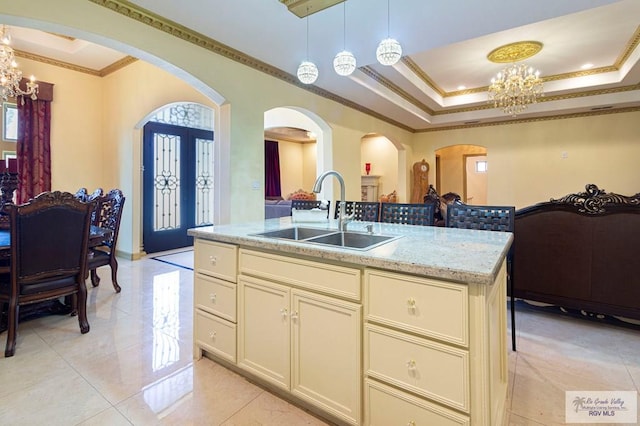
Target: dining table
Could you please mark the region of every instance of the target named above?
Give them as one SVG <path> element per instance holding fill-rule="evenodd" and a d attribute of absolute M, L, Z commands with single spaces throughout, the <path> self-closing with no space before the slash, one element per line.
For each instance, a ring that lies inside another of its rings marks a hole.
<path fill-rule="evenodd" d="M 65 301 L 57 300 L 49 301 L 27 305 L 21 307 L 19 322 L 47 315 L 66 315 L 72 312 L 71 304 L 67 297 Z M 11 249 L 11 238 L 9 229 L 0 229 L 0 273 L 8 273 L 10 269 Z M 91 249 L 99 246 L 112 235 L 112 230 L 94 225 L 91 225 L 88 247 Z M 0 305 L 0 332 L 5 331 L 7 326 L 5 316 L 2 311 L 4 307 Z"/>

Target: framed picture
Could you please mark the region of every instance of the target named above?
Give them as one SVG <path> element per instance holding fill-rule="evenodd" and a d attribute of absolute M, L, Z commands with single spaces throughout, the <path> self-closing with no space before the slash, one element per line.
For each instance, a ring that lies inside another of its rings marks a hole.
<path fill-rule="evenodd" d="M 15 103 L 3 102 L 3 140 L 13 142 L 17 141 L 18 113 L 17 106 Z"/>

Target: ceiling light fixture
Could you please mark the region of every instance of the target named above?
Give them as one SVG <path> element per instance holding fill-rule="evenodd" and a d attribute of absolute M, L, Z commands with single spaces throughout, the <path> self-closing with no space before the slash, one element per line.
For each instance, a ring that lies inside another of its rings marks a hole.
<path fill-rule="evenodd" d="M 514 43 L 497 48 L 487 56 L 490 61 L 500 63 L 511 62 L 511 64 L 498 73 L 496 77 L 492 78 L 491 84 L 488 88 L 489 101 L 497 108 L 501 108 L 504 112 L 515 117 L 526 109 L 529 104 L 536 103 L 539 97 L 544 96 L 542 79 L 540 77 L 540 72 L 524 64 L 515 64 L 517 62 L 537 54 L 542 48 L 542 44 L 538 42 L 527 41 Z"/>
<path fill-rule="evenodd" d="M 399 42 L 389 36 L 390 26 L 390 11 L 389 0 L 387 0 L 388 11 L 387 16 L 387 38 L 381 41 L 377 47 L 376 54 L 377 59 L 380 64 L 388 66 L 393 65 L 398 62 L 402 55 L 402 49 Z"/>
<path fill-rule="evenodd" d="M 0 97 L 3 101 L 20 96 L 30 96 L 32 100 L 37 100 L 38 86 L 33 75 L 26 84 L 26 90 L 20 89 L 20 83 L 22 79 L 22 71 L 17 68 L 17 64 L 15 60 L 14 50 L 10 47 L 11 37 L 4 24 L 0 33 Z"/>
<path fill-rule="evenodd" d="M 297 72 L 297 76 L 300 81 L 304 84 L 313 84 L 317 80 L 318 76 L 318 69 L 316 65 L 312 62 L 308 60 L 309 52 L 308 43 L 309 45 L 309 25 L 308 21 L 309 17 L 307 15 L 306 20 L 307 31 L 306 48 L 306 54 L 307 60 L 303 61 L 299 66 Z"/>
<path fill-rule="evenodd" d="M 343 4 L 343 51 L 339 52 L 335 57 L 333 63 L 334 69 L 338 75 L 343 76 L 347 76 L 353 73 L 356 67 L 356 59 L 354 55 L 350 52 L 346 50 L 346 1 Z"/>

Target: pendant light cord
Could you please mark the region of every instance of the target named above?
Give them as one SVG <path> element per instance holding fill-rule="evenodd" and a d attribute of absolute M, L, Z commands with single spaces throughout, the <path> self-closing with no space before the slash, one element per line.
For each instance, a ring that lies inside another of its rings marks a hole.
<path fill-rule="evenodd" d="M 387 0 L 388 11 L 387 15 L 388 21 L 387 30 L 387 38 L 391 37 L 390 36 L 390 0 Z"/>
<path fill-rule="evenodd" d="M 346 50 L 346 1 L 344 1 L 343 4 L 343 50 Z"/>

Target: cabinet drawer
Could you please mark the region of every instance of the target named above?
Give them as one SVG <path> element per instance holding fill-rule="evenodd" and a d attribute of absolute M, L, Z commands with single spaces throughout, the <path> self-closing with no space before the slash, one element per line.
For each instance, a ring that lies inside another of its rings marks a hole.
<path fill-rule="evenodd" d="M 404 425 L 421 426 L 459 426 L 463 425 L 468 426 L 470 422 L 469 417 L 458 413 L 401 391 L 371 380 L 365 379 L 365 394 L 365 425 L 370 426 Z"/>
<path fill-rule="evenodd" d="M 240 249 L 239 269 L 240 273 L 259 277 L 299 287 L 359 301 L 361 297 L 361 272 L 357 269 L 299 259 L 294 257 L 283 256 L 249 250 Z"/>
<path fill-rule="evenodd" d="M 200 239 L 196 239 L 194 245 L 194 261 L 195 271 L 232 282 L 236 282 L 237 268 L 237 246 L 226 244 Z"/>
<path fill-rule="evenodd" d="M 455 344 L 467 347 L 469 339 L 468 332 L 468 287 L 464 285 L 417 277 L 369 269 L 365 273 L 365 315 L 367 320 L 376 322 Z"/>
<path fill-rule="evenodd" d="M 211 277 L 200 273 L 196 273 L 195 278 L 194 304 L 196 309 L 202 309 L 210 313 L 235 323 L 236 321 L 236 284 Z"/>
<path fill-rule="evenodd" d="M 195 311 L 195 323 L 194 338 L 196 345 L 211 353 L 226 359 L 235 363 L 236 359 L 236 325 L 205 312 L 197 309 Z"/>
<path fill-rule="evenodd" d="M 469 412 L 469 356 L 467 351 L 424 339 L 369 324 L 365 326 L 365 371 L 367 375 L 460 410 Z"/>

